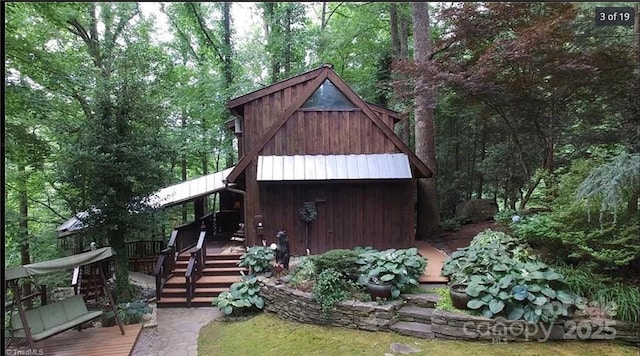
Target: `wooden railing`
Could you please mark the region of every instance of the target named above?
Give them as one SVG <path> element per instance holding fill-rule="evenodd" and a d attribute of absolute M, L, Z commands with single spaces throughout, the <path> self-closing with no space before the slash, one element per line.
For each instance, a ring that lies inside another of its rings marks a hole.
<path fill-rule="evenodd" d="M 131 271 L 149 274 L 153 274 L 157 259 L 164 246 L 163 241 L 155 240 L 145 240 L 141 241 L 135 241 L 127 243 L 127 253 L 129 269 Z"/>
<path fill-rule="evenodd" d="M 203 251 L 204 254 L 198 254 L 198 260 L 199 266 L 192 267 L 192 274 L 195 268 L 199 267 L 200 269 L 204 268 L 204 260 L 206 256 L 206 247 L 204 240 L 207 234 L 207 230 L 211 230 L 211 224 L 215 223 L 210 214 L 195 221 L 176 227 L 173 231 L 167 247 L 160 251 L 153 273 L 156 277 L 156 292 L 157 300 L 161 299 L 162 290 L 164 283 L 169 277 L 175 266 L 175 262 L 178 255 L 194 247 Z M 189 259 L 194 259 L 194 256 Z"/>
<path fill-rule="evenodd" d="M 154 274 L 156 278 L 156 294 L 157 300 L 161 300 L 162 289 L 163 285 L 163 281 L 166 281 L 174 268 L 177 255 L 176 250 L 176 240 L 179 232 L 176 228 L 172 233 L 170 240 L 167 247 L 160 252 L 156 265 L 154 269 Z"/>
<path fill-rule="evenodd" d="M 175 228 L 178 232 L 178 235 L 176 239 L 176 249 L 179 253 L 183 253 L 196 245 L 201 229 L 202 224 L 201 220 L 197 220 L 192 222 L 184 224 Z"/>
<path fill-rule="evenodd" d="M 191 301 L 195 296 L 196 282 L 202 277 L 202 273 L 205 265 L 206 253 L 206 249 L 205 238 L 207 233 L 205 229 L 200 232 L 196 246 L 190 253 L 190 257 L 185 274 L 186 286 L 186 297 L 187 307 L 191 307 Z"/>

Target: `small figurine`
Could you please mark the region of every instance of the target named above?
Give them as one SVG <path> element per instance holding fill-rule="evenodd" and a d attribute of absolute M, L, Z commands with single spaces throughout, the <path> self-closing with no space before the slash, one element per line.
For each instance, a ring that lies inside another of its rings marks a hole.
<path fill-rule="evenodd" d="M 281 230 L 276 233 L 277 240 L 276 259 L 276 263 L 282 264 L 283 268 L 287 270 L 289 269 L 290 252 L 289 247 L 290 249 L 289 241 L 286 234 L 286 230 Z"/>

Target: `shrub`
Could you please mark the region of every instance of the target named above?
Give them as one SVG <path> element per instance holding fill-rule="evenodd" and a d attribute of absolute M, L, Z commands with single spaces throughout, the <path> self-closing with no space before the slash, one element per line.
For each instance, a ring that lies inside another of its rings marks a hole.
<path fill-rule="evenodd" d="M 352 277 L 357 278 L 359 265 L 357 264 L 359 253 L 360 252 L 356 250 L 340 249 L 334 249 L 319 255 L 311 257 L 314 265 L 316 274 L 319 274 L 326 269 L 331 268 L 341 273 L 346 277 Z"/>
<path fill-rule="evenodd" d="M 315 266 L 314 262 L 312 258 L 308 256 L 304 256 L 301 260 L 296 266 L 291 274 L 288 282 L 291 286 L 299 288 L 306 290 L 314 281 L 317 275 Z"/>
<path fill-rule="evenodd" d="M 137 324 L 142 322 L 144 314 L 152 314 L 152 309 L 148 303 L 140 301 L 134 301 L 136 302 L 120 303 L 117 306 L 118 315 L 123 324 L 127 325 L 132 324 Z M 105 313 L 105 318 L 109 319 L 113 317 L 113 312 L 114 311 L 110 310 Z"/>
<path fill-rule="evenodd" d="M 321 305 L 323 313 L 328 314 L 334 306 L 340 302 L 349 298 L 352 287 L 350 281 L 344 279 L 344 276 L 339 272 L 331 268 L 327 268 L 320 273 L 317 277 L 316 282 L 313 288 L 312 293 L 314 297 L 318 302 Z"/>
<path fill-rule="evenodd" d="M 260 287 L 256 276 L 248 277 L 243 276 L 242 280 L 231 285 L 229 292 L 223 292 L 217 297 L 213 299 L 212 304 L 215 305 L 227 315 L 233 314 L 240 314 L 244 311 L 255 311 L 263 308 L 265 304 L 264 299 L 259 295 Z"/>
<path fill-rule="evenodd" d="M 494 220 L 500 224 L 507 226 L 512 222 L 513 216 L 518 215 L 517 211 L 512 209 L 505 209 L 498 212 L 498 213 L 494 215 Z"/>
<path fill-rule="evenodd" d="M 440 224 L 443 231 L 456 231 L 460 229 L 462 225 L 460 219 L 456 218 L 452 218 L 450 219 L 442 220 Z"/>
<path fill-rule="evenodd" d="M 238 265 L 242 267 L 250 267 L 252 273 L 256 273 L 265 272 L 271 269 L 271 262 L 275 257 L 275 251 L 268 247 L 260 246 L 254 246 L 249 248 L 241 257 Z"/>
<path fill-rule="evenodd" d="M 360 276 L 358 281 L 361 285 L 365 285 L 370 279 L 376 279 L 382 282 L 388 282 L 392 284 L 392 298 L 396 298 L 411 285 L 418 286 L 418 278 L 424 271 L 427 263 L 426 259 L 418 254 L 416 248 L 412 248 L 402 250 L 390 249 L 383 251 L 369 250 L 360 254 L 358 261 L 360 268 Z"/>

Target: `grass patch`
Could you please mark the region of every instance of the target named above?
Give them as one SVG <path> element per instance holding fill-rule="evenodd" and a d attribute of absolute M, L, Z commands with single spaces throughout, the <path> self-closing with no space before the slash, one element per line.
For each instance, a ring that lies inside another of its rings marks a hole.
<path fill-rule="evenodd" d="M 249 320 L 241 322 L 214 321 L 200 330 L 198 342 L 198 355 L 276 355 L 281 356 L 296 355 L 383 355 L 390 352 L 390 344 L 396 342 L 405 344 L 423 351 L 417 355 L 445 355 L 449 356 L 460 355 L 545 355 L 549 354 L 572 355 L 638 355 L 638 348 L 611 342 L 596 342 L 574 341 L 513 343 L 494 345 L 489 342 L 468 342 L 444 340 L 428 340 L 403 336 L 390 332 L 369 332 L 343 328 L 318 326 L 284 321 L 269 313 L 264 313 Z"/>

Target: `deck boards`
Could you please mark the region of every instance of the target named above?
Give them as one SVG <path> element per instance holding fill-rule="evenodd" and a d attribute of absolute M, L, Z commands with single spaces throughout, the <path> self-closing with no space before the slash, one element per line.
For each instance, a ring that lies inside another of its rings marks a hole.
<path fill-rule="evenodd" d="M 31 350 L 31 354 L 42 354 L 48 356 L 73 356 L 77 355 L 88 356 L 101 356 L 105 355 L 116 356 L 128 356 L 132 351 L 142 328 L 142 324 L 124 325 L 125 335 L 122 335 L 118 326 L 99 328 L 87 328 L 79 332 L 76 330 L 69 330 L 44 340 L 35 343 L 35 350 L 29 349 L 28 345 L 17 348 L 15 353 L 6 353 L 20 355 L 20 351 L 26 351 Z"/>
<path fill-rule="evenodd" d="M 445 253 L 437 249 L 427 242 L 419 240 L 415 242 L 415 246 L 423 257 L 427 257 L 427 265 L 425 269 L 425 273 L 419 278 L 419 283 L 447 283 L 449 278 L 441 276 L 440 272 L 447 257 Z"/>

